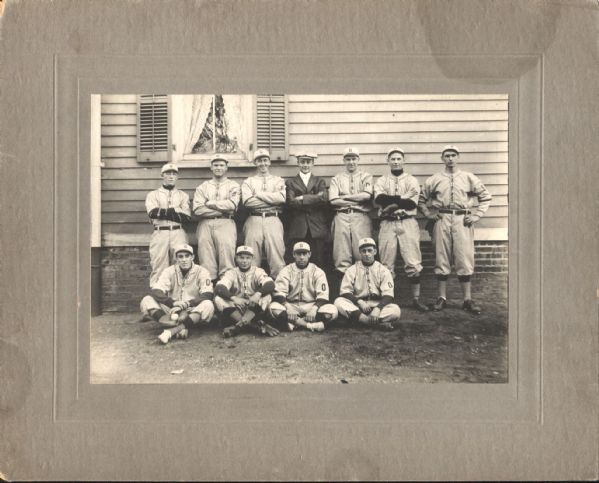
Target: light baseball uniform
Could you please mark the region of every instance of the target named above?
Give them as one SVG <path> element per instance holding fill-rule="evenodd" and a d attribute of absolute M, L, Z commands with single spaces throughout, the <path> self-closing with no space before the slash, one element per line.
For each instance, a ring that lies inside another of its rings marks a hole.
<path fill-rule="evenodd" d="M 381 322 L 388 322 L 392 323 L 400 319 L 401 313 L 400 307 L 393 302 L 394 292 L 394 282 L 392 274 L 384 265 L 377 261 L 369 266 L 364 265 L 362 261 L 358 261 L 345 272 L 340 289 L 340 296 L 335 301 L 339 314 L 346 318 L 351 318 L 351 313 L 362 313 L 357 303 L 358 300 L 364 300 L 371 307 L 381 307 L 380 317 Z"/>
<path fill-rule="evenodd" d="M 176 188 L 168 189 L 162 187 L 150 192 L 146 197 L 145 205 L 147 212 L 154 227 L 150 242 L 149 249 L 152 270 L 150 277 L 150 286 L 156 283 L 161 272 L 174 262 L 174 249 L 178 245 L 187 243 L 187 236 L 181 223 L 189 222 L 191 217 L 189 196 L 184 192 Z M 165 212 L 170 209 L 174 209 L 167 214 Z"/>
<path fill-rule="evenodd" d="M 286 191 L 284 179 L 270 174 L 266 176 L 252 176 L 244 181 L 241 188 L 242 203 L 251 211 L 244 225 L 244 232 L 245 244 L 253 248 L 255 256 L 254 260 L 256 265 L 260 265 L 262 258 L 266 258 L 269 266 L 271 275 L 275 277 L 285 265 L 284 256 L 285 251 L 283 226 L 279 217 L 282 211 L 282 206 L 286 200 Z M 258 192 L 266 196 L 267 201 L 260 200 L 255 196 Z"/>
<path fill-rule="evenodd" d="M 196 188 L 193 203 L 193 213 L 201 218 L 197 225 L 198 255 L 199 263 L 209 271 L 212 281 L 224 274 L 227 270 L 235 267 L 234 259 L 237 236 L 236 224 L 233 218 L 240 201 L 240 187 L 238 183 L 227 178 L 219 180 L 213 179 L 204 182 Z M 215 202 L 218 209 L 211 209 L 206 206 L 207 201 Z"/>
<path fill-rule="evenodd" d="M 333 260 L 335 268 L 341 272 L 345 272 L 352 264 L 354 260 L 359 259 L 359 250 L 358 243 L 361 238 L 371 237 L 372 229 L 372 222 L 368 214 L 371 208 L 371 202 L 370 200 L 363 202 L 354 202 L 351 206 L 343 207 L 332 206 L 336 212 L 332 225 L 333 247 Z M 372 196 L 373 192 L 373 176 L 360 170 L 353 173 L 342 172 L 334 176 L 331 180 L 329 191 L 329 201 L 333 201 L 343 195 L 356 194 L 364 192 Z"/>
<path fill-rule="evenodd" d="M 262 311 L 266 311 L 272 300 L 271 294 L 274 289 L 274 281 L 261 267 L 252 266 L 245 272 L 238 267 L 228 270 L 216 284 L 214 302 L 218 311 L 222 312 L 227 309 L 233 309 L 236 307 L 230 299 L 231 296 L 238 296 L 247 300 L 258 291 L 262 294 L 259 304 Z"/>
<path fill-rule="evenodd" d="M 201 321 L 208 322 L 214 314 L 213 295 L 213 287 L 209 272 L 198 264 L 193 264 L 185 276 L 178 265 L 171 265 L 164 270 L 157 281 L 151 287 L 151 295 L 146 296 L 141 300 L 140 309 L 144 315 L 148 315 L 152 309 L 162 309 L 166 314 L 170 313 L 174 302 L 183 301 L 190 303 L 190 313 L 199 313 Z"/>
<path fill-rule="evenodd" d="M 419 200 L 419 208 L 427 216 L 433 211 L 441 209 L 466 210 L 481 218 L 489 207 L 492 197 L 478 177 L 471 173 L 464 171 L 458 170 L 452 174 L 441 172 L 434 174 L 425 181 Z M 474 226 L 464 227 L 464 213 L 460 214 L 448 213 L 440 213 L 441 219 L 436 222 L 433 231 L 433 241 L 435 248 L 436 262 L 435 273 L 441 275 L 449 275 L 451 271 L 451 261 L 453 255 L 457 276 L 471 276 L 474 271 Z M 478 200 L 478 205 L 474 206 L 474 199 Z"/>
<path fill-rule="evenodd" d="M 414 202 L 414 208 L 410 210 L 399 208 L 390 213 L 381 216 L 382 208 L 378 208 L 381 219 L 378 244 L 380 261 L 395 277 L 395 265 L 398 247 L 404 262 L 404 269 L 409 278 L 418 276 L 422 270 L 422 259 L 420 247 L 420 230 L 416 218 L 420 187 L 416 178 L 403 172 L 400 176 L 389 174 L 377 179 L 374 188 L 374 200 L 381 194 L 392 196 L 399 196 L 403 199 L 408 199 Z"/>
<path fill-rule="evenodd" d="M 275 280 L 275 290 L 270 308 L 271 313 L 274 317 L 282 311 L 297 313 L 301 317 L 305 316 L 314 306 L 318 306 L 318 313 L 330 315 L 332 320 L 337 318 L 338 312 L 335 306 L 329 302 L 329 287 L 325 272 L 313 263 L 308 263 L 305 269 L 300 269 L 296 264 L 292 263 L 283 268 Z"/>

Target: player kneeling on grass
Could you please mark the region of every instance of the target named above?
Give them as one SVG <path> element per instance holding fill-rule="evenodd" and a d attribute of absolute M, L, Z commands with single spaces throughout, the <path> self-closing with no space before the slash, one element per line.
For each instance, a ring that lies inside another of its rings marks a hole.
<path fill-rule="evenodd" d="M 236 267 L 226 271 L 215 287 L 215 305 L 218 312 L 222 314 L 226 324 L 232 322 L 233 324 L 223 330 L 223 337 L 230 337 L 236 335 L 245 327 L 252 327 L 269 336 L 275 336 L 279 334 L 278 330 L 265 323 L 263 318 L 266 314 L 267 309 L 272 300 L 272 293 L 274 289 L 274 282 L 263 269 L 252 265 L 254 254 L 253 249 L 248 246 L 241 246 L 236 249 L 235 261 Z"/>
<path fill-rule="evenodd" d="M 162 271 L 157 281 L 151 288 L 151 294 L 143 298 L 140 305 L 141 310 L 144 316 L 149 316 L 163 325 L 169 327 L 160 334 L 159 340 L 166 345 L 173 336 L 184 339 L 188 336 L 188 330 L 192 325 L 200 323 L 208 324 L 214 314 L 213 289 L 209 272 L 202 267 L 193 263 L 193 248 L 185 243 L 176 247 L 175 252 L 176 264 L 168 267 Z"/>
<path fill-rule="evenodd" d="M 377 252 L 375 241 L 371 238 L 364 238 L 359 241 L 359 251 L 362 259 L 347 269 L 341 283 L 340 295 L 335 301 L 339 314 L 352 322 L 376 327 L 386 330 L 394 330 L 393 323 L 399 321 L 401 313 L 400 307 L 394 303 L 394 283 L 392 274 L 387 268 L 375 259 Z"/>
<path fill-rule="evenodd" d="M 291 331 L 297 326 L 313 331 L 322 332 L 325 328 L 325 323 L 335 320 L 338 316 L 338 312 L 335 306 L 329 302 L 329 288 L 327 279 L 323 270 L 309 262 L 311 254 L 310 247 L 306 242 L 299 242 L 294 245 L 293 250 L 294 263 L 288 265 L 281 270 L 275 281 L 275 291 L 270 309 L 271 314 L 276 321 L 285 326 Z"/>

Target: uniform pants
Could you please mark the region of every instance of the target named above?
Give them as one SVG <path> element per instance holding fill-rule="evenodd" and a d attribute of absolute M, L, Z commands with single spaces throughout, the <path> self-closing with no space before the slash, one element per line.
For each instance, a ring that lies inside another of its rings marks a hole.
<path fill-rule="evenodd" d="M 265 257 L 269 266 L 271 277 L 274 279 L 285 265 L 284 258 L 285 244 L 284 246 L 283 226 L 278 216 L 263 217 L 250 215 L 247 219 L 243 229 L 244 233 L 245 245 L 250 246 L 254 251 L 254 264 L 260 266 L 261 260 Z"/>
<path fill-rule="evenodd" d="M 372 236 L 372 222 L 369 216 L 365 213 L 358 212 L 348 213 L 344 213 L 338 212 L 335 216 L 332 227 L 333 243 L 333 259 L 335 268 L 343 274 L 355 261 L 360 259 L 358 243 L 360 239 Z"/>
<path fill-rule="evenodd" d="M 286 302 L 282 304 L 278 302 L 271 302 L 269 310 L 274 319 L 280 313 L 285 311 L 288 313 L 297 313 L 300 317 L 304 317 L 315 305 L 315 302 Z M 323 305 L 318 309 L 317 313 L 330 315 L 331 317 L 329 321 L 335 320 L 338 316 L 338 309 L 332 304 L 328 303 Z"/>
<path fill-rule="evenodd" d="M 386 322 L 393 323 L 399 321 L 401 314 L 401 308 L 396 304 L 391 303 L 382 308 L 380 314 L 380 318 L 381 322 Z M 346 318 L 349 318 L 349 314 L 356 311 L 363 312 L 359 307 L 349 300 L 343 297 L 338 297 L 334 303 L 337 308 L 340 315 Z M 376 307 L 380 302 L 371 300 L 367 302 L 370 307 Z"/>
<path fill-rule="evenodd" d="M 157 281 L 162 271 L 174 262 L 174 250 L 177 245 L 188 243 L 186 232 L 181 228 L 177 230 L 156 230 L 152 233 L 149 247 L 149 251 L 152 270 L 150 277 L 150 286 L 153 286 Z"/>
<path fill-rule="evenodd" d="M 418 223 L 415 218 L 409 218 L 402 220 L 382 220 L 379 235 L 379 254 L 381 263 L 390 270 L 395 278 L 395 266 L 398 248 L 404 263 L 404 270 L 408 277 L 412 277 L 417 276 L 422 270 L 422 258 L 420 248 L 420 231 Z"/>
<path fill-rule="evenodd" d="M 167 314 L 171 313 L 173 309 L 163 304 L 158 303 L 152 296 L 148 295 L 143 298 L 140 304 L 140 309 L 143 315 L 149 315 L 151 311 L 161 309 Z M 213 317 L 215 309 L 213 302 L 209 300 L 205 300 L 188 311 L 191 313 L 199 313 L 201 322 L 208 323 Z M 172 327 L 178 325 L 178 321 L 172 321 L 170 320 L 164 324 Z"/>
<path fill-rule="evenodd" d="M 452 254 L 456 270 L 457 276 L 463 276 L 472 275 L 474 271 L 474 226 L 468 227 L 464 226 L 464 215 L 445 214 L 441 214 L 441 219 L 435 223 L 433 231 L 433 240 L 435 248 L 436 265 L 434 270 L 435 274 L 444 275 L 449 275 L 451 271 Z"/>
<path fill-rule="evenodd" d="M 214 280 L 223 275 L 225 271 L 236 266 L 234 261 L 237 236 L 236 222 L 232 219 L 206 219 L 199 221 L 197 229 L 198 251 L 198 260 L 200 265 L 207 269 L 210 274 L 211 279 Z"/>
<path fill-rule="evenodd" d="M 215 306 L 217 311 L 220 313 L 227 309 L 235 309 L 236 307 L 231 300 L 226 300 L 219 296 L 215 296 L 214 301 Z M 272 297 L 269 293 L 268 295 L 262 296 L 258 304 L 261 310 L 264 312 L 267 310 L 272 301 Z"/>

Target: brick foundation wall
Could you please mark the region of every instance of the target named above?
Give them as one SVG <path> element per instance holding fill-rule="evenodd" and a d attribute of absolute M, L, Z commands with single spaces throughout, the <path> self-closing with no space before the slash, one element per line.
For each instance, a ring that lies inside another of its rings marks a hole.
<path fill-rule="evenodd" d="M 101 280 L 102 312 L 125 312 L 138 311 L 141 298 L 149 291 L 148 282 L 151 269 L 148 251 L 148 247 L 104 247 L 101 254 Z M 475 243 L 475 257 L 476 273 L 507 273 L 508 267 L 508 244 L 504 241 L 481 241 Z M 421 247 L 424 268 L 423 275 L 432 273 L 434 265 L 434 255 L 431 242 L 422 242 Z M 397 265 L 402 266 L 401 259 Z M 401 269 L 396 273 L 402 273 Z"/>

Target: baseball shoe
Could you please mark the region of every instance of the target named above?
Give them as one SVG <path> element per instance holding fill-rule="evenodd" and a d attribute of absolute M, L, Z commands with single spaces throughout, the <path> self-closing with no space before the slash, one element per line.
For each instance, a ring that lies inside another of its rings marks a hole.
<path fill-rule="evenodd" d="M 384 331 L 392 331 L 394 330 L 394 326 L 389 322 L 383 322 L 379 324 L 379 328 Z"/>
<path fill-rule="evenodd" d="M 234 325 L 232 326 L 226 327 L 223 331 L 223 337 L 227 338 L 235 336 L 238 332 L 238 327 Z"/>
<path fill-rule="evenodd" d="M 474 303 L 471 299 L 467 299 L 469 300 L 464 300 L 462 308 L 465 310 L 477 315 L 481 313 L 481 308 Z"/>
<path fill-rule="evenodd" d="M 187 339 L 188 335 L 188 329 L 186 328 L 184 329 L 183 329 L 176 334 L 176 338 L 179 339 Z"/>
<path fill-rule="evenodd" d="M 321 332 L 325 330 L 325 326 L 323 322 L 315 322 L 313 323 L 307 323 L 307 327 L 310 331 L 315 332 Z"/>
<path fill-rule="evenodd" d="M 428 307 L 420 302 L 419 299 L 415 298 L 413 300 L 412 307 L 421 312 L 426 312 L 429 310 Z"/>
<path fill-rule="evenodd" d="M 160 341 L 164 344 L 167 344 L 170 340 L 172 338 L 172 334 L 170 330 L 164 330 L 158 337 Z"/>
<path fill-rule="evenodd" d="M 439 297 L 437 301 L 433 306 L 433 310 L 436 311 L 440 311 L 446 308 L 446 299 L 442 297 Z"/>
<path fill-rule="evenodd" d="M 289 332 L 291 332 L 295 329 L 295 325 L 291 323 L 287 323 L 287 327 Z"/>

